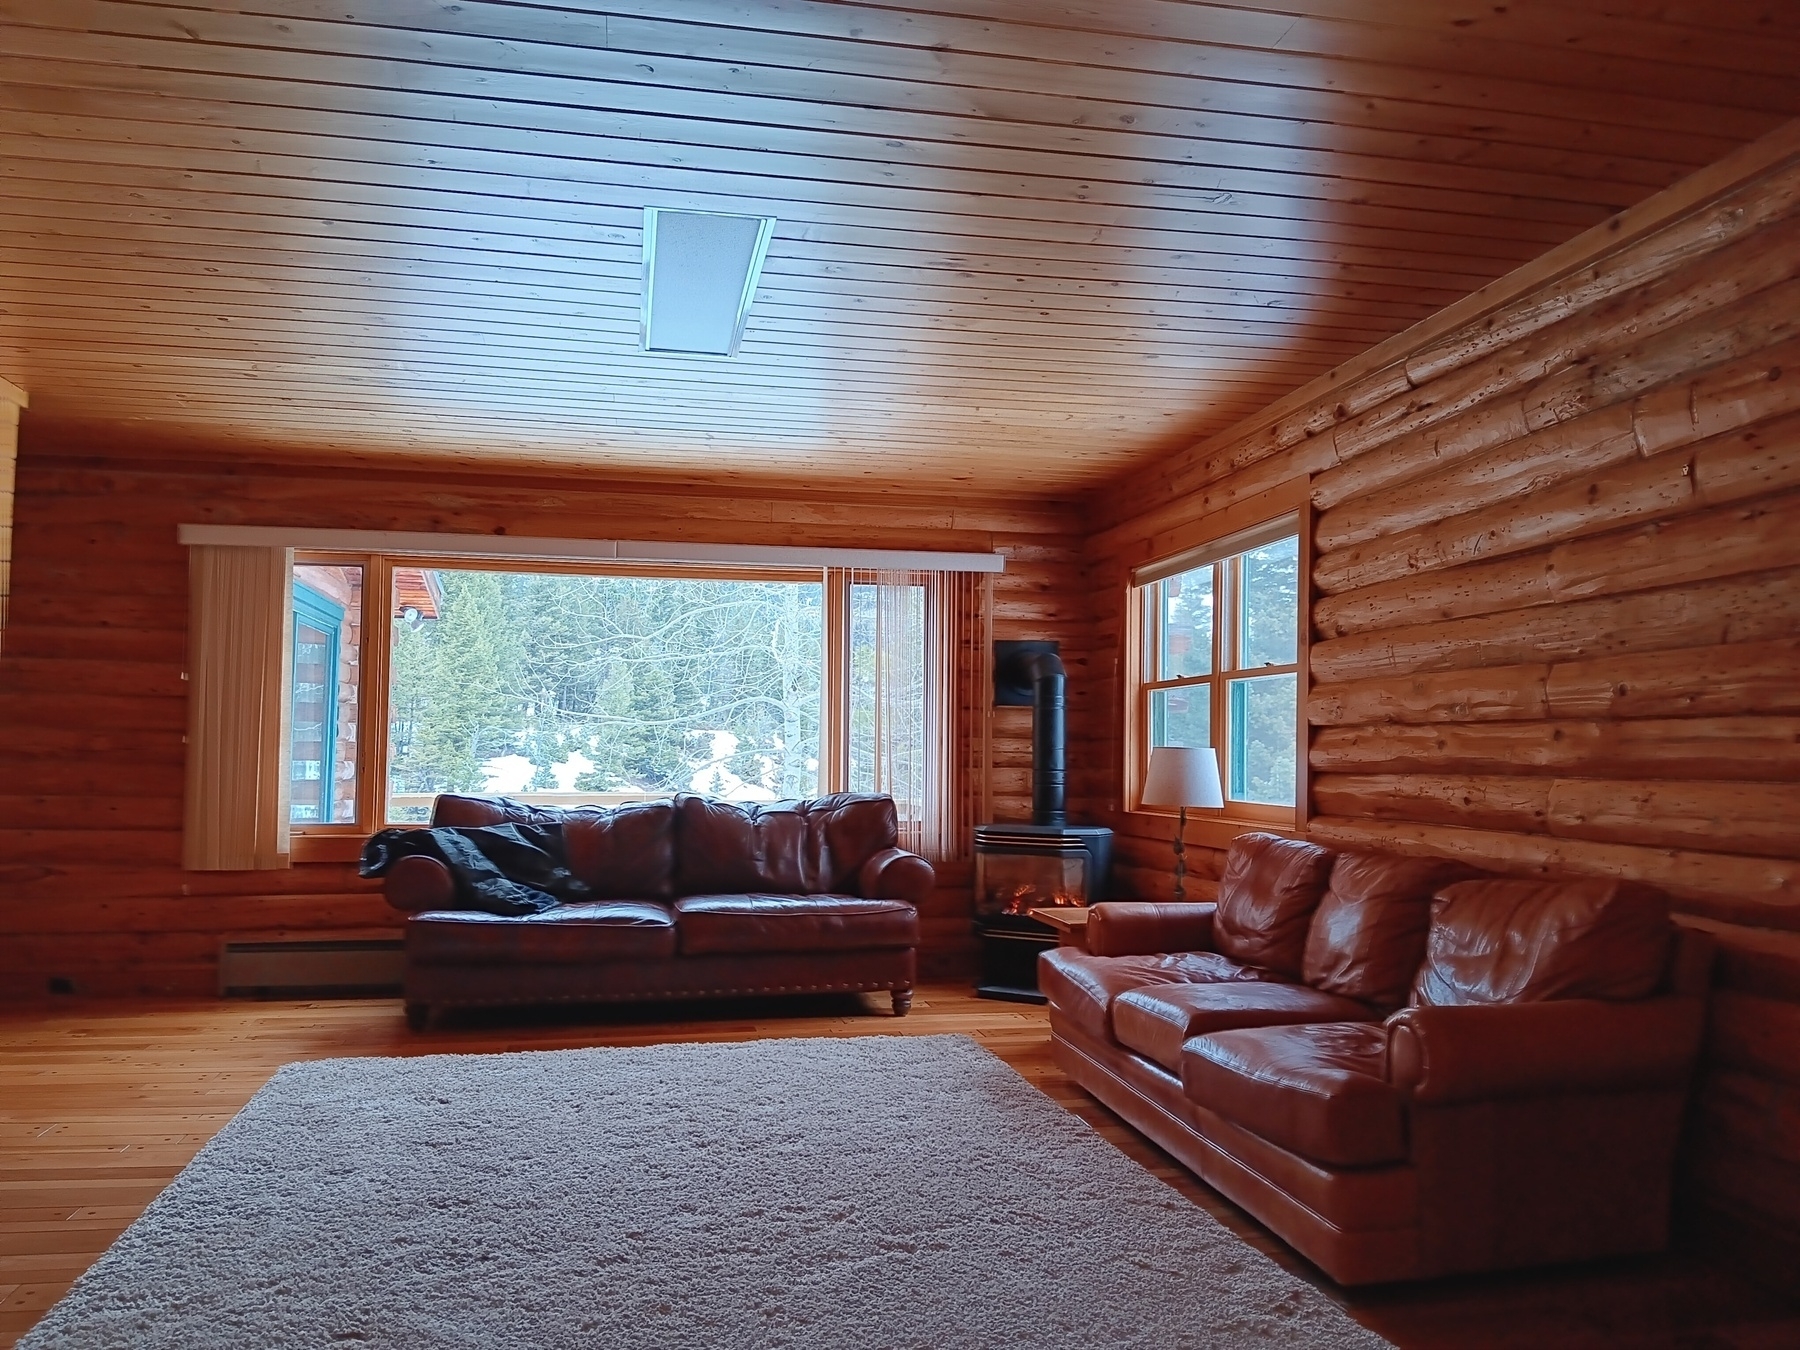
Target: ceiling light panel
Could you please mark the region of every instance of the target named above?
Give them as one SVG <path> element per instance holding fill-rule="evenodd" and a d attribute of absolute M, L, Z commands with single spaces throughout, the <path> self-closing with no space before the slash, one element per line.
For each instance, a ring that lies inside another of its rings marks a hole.
<path fill-rule="evenodd" d="M 642 347 L 644 351 L 719 356 L 735 356 L 776 220 L 770 217 L 646 208 L 643 237 Z"/>

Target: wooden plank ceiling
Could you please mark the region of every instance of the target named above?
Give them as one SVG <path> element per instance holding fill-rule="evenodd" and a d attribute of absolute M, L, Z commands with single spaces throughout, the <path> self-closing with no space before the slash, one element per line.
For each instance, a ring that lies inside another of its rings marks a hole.
<path fill-rule="evenodd" d="M 796 0 L 219 0 L 0 0 L 0 373 L 30 390 L 34 424 L 113 423 L 143 435 L 244 448 L 376 452 L 507 464 L 581 462 L 614 473 L 1070 494 L 1225 424 L 1800 112 L 1800 6 L 1785 0 L 1236 0 L 896 0 L 884 5 Z M 780 221 L 739 360 L 729 362 L 638 353 L 639 230 L 645 204 L 772 214 Z"/>

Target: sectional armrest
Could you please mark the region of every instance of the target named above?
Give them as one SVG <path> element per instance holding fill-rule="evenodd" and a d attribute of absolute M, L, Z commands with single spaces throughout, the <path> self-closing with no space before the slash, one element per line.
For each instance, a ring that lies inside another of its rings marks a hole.
<path fill-rule="evenodd" d="M 391 907 L 406 913 L 458 908 L 454 881 L 448 868 L 437 859 L 421 855 L 411 855 L 397 860 L 383 876 L 383 893 Z"/>
<path fill-rule="evenodd" d="M 1496 1099 L 1684 1087 L 1698 1055 L 1704 1022 L 1704 1000 L 1691 997 L 1666 997 L 1627 1002 L 1576 999 L 1494 1006 L 1407 1008 L 1388 1019 L 1389 1079 L 1421 1105 L 1444 1105 Z"/>
<path fill-rule="evenodd" d="M 1211 950 L 1215 903 L 1102 902 L 1092 907 L 1086 927 L 1086 949 L 1092 955 L 1113 956 Z"/>
<path fill-rule="evenodd" d="M 916 854 L 897 848 L 888 848 L 873 855 L 862 865 L 857 878 L 858 892 L 862 897 L 903 900 L 916 904 L 927 898 L 935 888 L 935 873 L 929 862 Z"/>

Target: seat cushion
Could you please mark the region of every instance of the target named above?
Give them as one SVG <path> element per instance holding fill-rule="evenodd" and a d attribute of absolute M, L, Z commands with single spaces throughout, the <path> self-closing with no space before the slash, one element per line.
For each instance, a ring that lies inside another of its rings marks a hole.
<path fill-rule="evenodd" d="M 680 949 L 684 955 L 828 951 L 913 947 L 918 941 L 917 910 L 905 901 L 826 894 L 790 895 L 747 893 L 688 896 L 674 902 Z"/>
<path fill-rule="evenodd" d="M 1089 1034 L 1106 1041 L 1113 1038 L 1110 1014 L 1115 997 L 1127 991 L 1143 987 L 1195 983 L 1227 983 L 1257 981 L 1268 975 L 1211 952 L 1172 953 L 1110 957 L 1095 956 L 1069 948 L 1055 948 L 1039 957 L 1039 988 L 1053 1004 Z"/>
<path fill-rule="evenodd" d="M 430 964 L 503 963 L 579 964 L 594 961 L 671 959 L 676 953 L 676 929 L 668 907 L 649 901 L 614 900 L 560 905 L 541 913 L 518 916 L 500 916 L 481 911 L 428 911 L 410 916 L 405 928 L 408 961 Z"/>
<path fill-rule="evenodd" d="M 1632 999 L 1649 996 L 1663 976 L 1675 934 L 1667 895 L 1651 886 L 1621 881 L 1545 881 L 1492 879 L 1463 882 L 1443 889 L 1434 901 L 1425 962 L 1415 984 L 1415 1001 L 1428 1006 L 1465 1006 L 1569 998 Z"/>
<path fill-rule="evenodd" d="M 1192 1036 L 1231 1029 L 1312 1022 L 1361 1021 L 1377 1017 L 1367 1005 L 1299 984 L 1261 981 L 1147 986 L 1124 991 L 1113 1000 L 1111 1012 L 1113 1034 L 1121 1044 L 1148 1057 L 1175 1073 L 1180 1073 L 1182 1046 Z"/>
<path fill-rule="evenodd" d="M 1404 857 L 1390 854 L 1349 852 L 1338 855 L 1332 866 L 1328 888 L 1312 918 L 1303 957 L 1302 979 L 1312 987 L 1391 1011 L 1405 1004 L 1424 957 L 1433 896 L 1440 888 L 1480 875 L 1476 869 L 1451 860 Z"/>
<path fill-rule="evenodd" d="M 1241 835 L 1232 842 L 1220 882 L 1214 922 L 1214 949 L 1243 964 L 1264 968 L 1297 981 L 1301 976 L 1304 949 L 1312 916 L 1326 889 L 1334 854 L 1318 846 L 1270 834 L 1253 832 Z"/>
<path fill-rule="evenodd" d="M 1385 1080 L 1386 1029 L 1378 1023 L 1321 1023 L 1217 1032 L 1191 1038 L 1183 1048 L 1180 1074 L 1189 1099 L 1284 1149 L 1324 1165 L 1369 1166 L 1405 1161 L 1408 1153 L 1402 1095 Z"/>

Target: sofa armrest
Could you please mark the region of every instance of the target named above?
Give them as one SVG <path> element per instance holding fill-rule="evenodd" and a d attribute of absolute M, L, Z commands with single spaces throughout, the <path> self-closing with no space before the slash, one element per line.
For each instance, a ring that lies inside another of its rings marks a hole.
<path fill-rule="evenodd" d="M 1685 1087 L 1698 1055 L 1704 1023 L 1703 999 L 1666 997 L 1624 1002 L 1577 999 L 1505 1005 L 1407 1008 L 1388 1019 L 1388 1078 L 1421 1105 L 1441 1105 L 1497 1099 Z"/>
<path fill-rule="evenodd" d="M 918 904 L 929 896 L 935 887 L 935 871 L 923 857 L 898 848 L 888 848 L 874 854 L 860 868 L 857 879 L 858 894 L 866 898 L 895 899 Z"/>
<path fill-rule="evenodd" d="M 391 907 L 406 913 L 458 908 L 454 881 L 448 868 L 437 859 L 421 855 L 414 855 L 397 859 L 383 877 L 383 893 Z"/>
<path fill-rule="evenodd" d="M 1215 903 L 1103 902 L 1092 906 L 1086 928 L 1086 949 L 1092 955 L 1113 956 L 1206 950 L 1212 949 Z"/>

